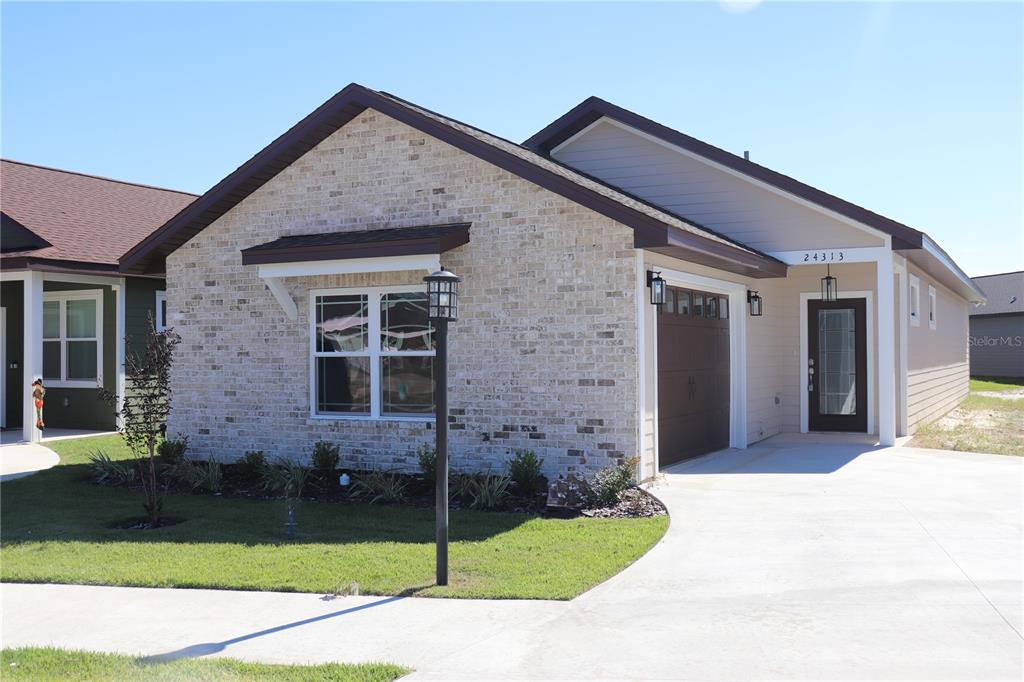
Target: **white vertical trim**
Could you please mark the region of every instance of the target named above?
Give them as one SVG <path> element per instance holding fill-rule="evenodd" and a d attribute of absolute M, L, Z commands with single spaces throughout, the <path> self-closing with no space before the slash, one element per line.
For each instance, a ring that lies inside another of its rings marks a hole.
<path fill-rule="evenodd" d="M 166 290 L 157 290 L 155 293 L 154 302 L 155 306 L 154 311 L 154 327 L 157 332 L 164 332 L 167 328 L 167 322 L 166 317 L 163 312 L 166 304 Z"/>
<path fill-rule="evenodd" d="M 875 434 L 875 392 L 874 388 L 875 380 L 875 338 L 874 291 L 840 291 L 837 298 L 844 299 L 864 298 L 866 302 L 866 328 L 865 332 L 867 363 L 866 373 L 867 379 L 868 410 L 867 417 L 867 434 Z M 800 293 L 800 349 L 798 366 L 800 401 L 800 433 L 809 433 L 809 404 L 807 374 L 809 345 L 808 340 L 808 325 L 807 304 L 809 300 L 821 300 L 821 291 Z"/>
<path fill-rule="evenodd" d="M 878 300 L 878 337 L 879 341 L 878 360 L 878 399 L 879 443 L 883 446 L 895 445 L 896 429 L 895 401 L 896 397 L 895 355 L 896 351 L 894 315 L 894 305 L 895 301 L 893 260 L 891 256 L 879 260 L 876 264 L 876 288 Z"/>
<path fill-rule="evenodd" d="M 730 448 L 747 448 L 747 366 L 746 285 L 695 274 L 678 271 L 659 266 L 654 268 L 662 273 L 662 277 L 670 285 L 728 295 L 730 310 L 729 340 L 730 356 Z"/>
<path fill-rule="evenodd" d="M 905 258 L 893 253 L 894 266 L 899 278 L 899 289 L 897 293 L 900 302 L 898 319 L 899 339 L 899 368 L 897 390 L 897 398 L 898 412 L 896 428 L 898 436 L 906 436 L 908 431 L 908 348 L 909 318 L 908 314 L 909 296 L 908 271 Z"/>
<path fill-rule="evenodd" d="M 115 383 L 117 422 L 118 429 L 122 426 L 121 412 L 123 405 L 125 389 L 126 333 L 126 278 L 120 278 L 117 284 L 112 286 L 116 299 L 115 370 L 116 374 Z"/>
<path fill-rule="evenodd" d="M 35 410 L 31 382 L 42 376 L 43 292 L 43 274 L 37 270 L 25 273 L 23 296 L 23 439 L 29 442 L 38 442 L 42 437 L 35 425 Z"/>
<path fill-rule="evenodd" d="M 636 250 L 635 254 L 636 272 L 635 292 L 636 302 L 637 381 L 638 400 L 637 405 L 637 455 L 639 459 L 638 481 L 645 477 L 645 464 L 646 388 L 647 358 L 646 351 L 646 305 L 649 299 L 646 295 L 646 270 L 642 250 Z"/>

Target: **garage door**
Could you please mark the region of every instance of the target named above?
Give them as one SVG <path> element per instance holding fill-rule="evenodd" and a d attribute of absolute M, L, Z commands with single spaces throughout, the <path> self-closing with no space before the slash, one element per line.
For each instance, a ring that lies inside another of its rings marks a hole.
<path fill-rule="evenodd" d="M 706 292 L 669 287 L 658 315 L 658 395 L 659 459 L 661 467 L 729 446 L 729 310 L 727 297 Z"/>

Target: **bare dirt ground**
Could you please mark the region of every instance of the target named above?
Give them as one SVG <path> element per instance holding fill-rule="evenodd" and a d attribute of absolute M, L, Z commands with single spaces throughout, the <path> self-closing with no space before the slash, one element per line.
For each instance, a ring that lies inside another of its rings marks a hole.
<path fill-rule="evenodd" d="M 973 393 L 958 407 L 937 421 L 920 429 L 909 445 L 916 447 L 1009 455 L 1024 456 L 1024 388 L 1005 391 L 981 391 Z"/>

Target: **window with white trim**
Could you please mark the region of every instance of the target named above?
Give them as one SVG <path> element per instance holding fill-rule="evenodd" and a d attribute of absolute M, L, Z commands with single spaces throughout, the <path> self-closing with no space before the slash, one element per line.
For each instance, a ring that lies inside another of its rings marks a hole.
<path fill-rule="evenodd" d="M 937 325 L 937 293 L 935 287 L 929 284 L 928 291 L 928 314 L 929 328 L 935 330 Z"/>
<path fill-rule="evenodd" d="M 424 286 L 411 287 L 387 287 L 361 290 L 349 289 L 311 291 L 311 404 L 313 416 L 325 418 L 405 418 L 432 419 L 434 414 L 433 392 L 434 338 L 427 314 L 427 295 Z"/>
<path fill-rule="evenodd" d="M 909 280 L 909 313 L 912 326 L 920 326 L 920 283 L 918 278 L 914 275 L 910 275 Z"/>
<path fill-rule="evenodd" d="M 155 328 L 157 332 L 164 332 L 167 328 L 167 314 L 166 291 L 159 290 L 155 294 L 155 305 L 154 316 Z"/>
<path fill-rule="evenodd" d="M 102 386 L 103 310 L 103 290 L 98 289 L 74 291 L 43 292 L 43 379 L 47 386 L 93 388 Z"/>

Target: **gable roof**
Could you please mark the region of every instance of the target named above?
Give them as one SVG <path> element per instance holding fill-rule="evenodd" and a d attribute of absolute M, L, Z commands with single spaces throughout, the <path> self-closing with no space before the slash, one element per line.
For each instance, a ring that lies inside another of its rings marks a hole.
<path fill-rule="evenodd" d="M 783 174 L 668 127 L 597 97 L 590 97 L 526 140 L 522 145 L 544 155 L 549 155 L 552 150 L 603 117 L 609 118 L 735 171 L 867 226 L 892 236 L 894 249 L 922 249 L 922 232 L 806 184 Z"/>
<path fill-rule="evenodd" d="M 124 272 L 160 271 L 165 257 L 258 189 L 282 170 L 368 108 L 379 112 L 632 228 L 636 247 L 667 249 L 682 258 L 754 277 L 785 276 L 786 266 L 779 260 L 727 238 L 682 217 L 661 209 L 517 144 L 382 92 L 374 91 L 354 83 L 343 89 L 168 221 L 119 260 Z"/>
<path fill-rule="evenodd" d="M 0 202 L 3 207 L 4 236 L 19 235 L 19 249 L 12 251 L 6 249 L 0 258 L 5 269 L 39 266 L 61 267 L 102 271 L 116 271 L 119 257 L 197 197 L 192 194 L 4 159 L 0 161 Z"/>
<path fill-rule="evenodd" d="M 971 316 L 1018 314 L 1024 314 L 1024 271 L 1018 271 L 972 278 L 974 283 L 980 286 L 987 298 L 986 302 L 971 310 Z"/>

